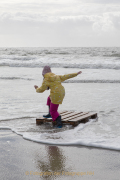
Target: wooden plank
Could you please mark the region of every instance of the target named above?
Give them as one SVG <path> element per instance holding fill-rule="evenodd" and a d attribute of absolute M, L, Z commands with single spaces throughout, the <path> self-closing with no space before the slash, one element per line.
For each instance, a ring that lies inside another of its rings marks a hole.
<path fill-rule="evenodd" d="M 58 113 L 61 115 L 65 115 L 70 114 L 74 111 L 68 111 L 64 113 Z"/>
<path fill-rule="evenodd" d="M 87 114 L 82 116 L 71 120 L 70 121 L 74 122 L 81 121 L 85 119 L 92 118 L 90 117 L 98 114 L 94 113 L 89 113 Z M 69 121 L 69 120 L 68 119 L 68 121 Z"/>
<path fill-rule="evenodd" d="M 70 120 L 67 121 L 70 121 L 75 122 L 83 120 L 87 118 L 91 118 L 90 117 L 98 114 L 95 113 L 89 113 L 87 114 L 74 119 Z"/>
<path fill-rule="evenodd" d="M 80 115 L 78 115 L 74 116 L 72 118 L 72 116 L 65 119 L 63 117 L 62 122 L 65 122 L 71 120 L 72 122 L 72 120 L 80 117 Z M 89 113 L 82 113 L 81 116 L 88 114 Z"/>
<path fill-rule="evenodd" d="M 64 120 L 72 118 L 81 116 L 82 114 L 83 116 L 83 112 L 79 112 L 81 113 L 76 113 L 71 115 L 67 117 L 66 115 L 66 117 L 62 116 L 62 120 L 63 118 Z M 85 112 L 84 114 L 86 114 Z"/>
<path fill-rule="evenodd" d="M 72 116 L 72 117 L 81 113 L 82 112 L 71 112 L 71 113 L 64 115 L 60 116 L 64 119 L 65 119 Z"/>
<path fill-rule="evenodd" d="M 39 117 L 41 118 L 37 118 L 37 120 L 41 120 L 42 121 L 47 120 L 51 120 L 53 118 L 49 118 Z"/>
<path fill-rule="evenodd" d="M 58 113 L 63 114 L 64 114 L 68 112 L 69 111 L 61 111 Z"/>
<path fill-rule="evenodd" d="M 36 124 L 39 124 L 37 125 L 42 124 L 46 122 L 52 122 L 52 119 L 40 118 L 41 119 L 36 119 Z"/>
<path fill-rule="evenodd" d="M 84 115 L 89 114 L 87 112 L 85 113 L 76 114 L 75 116 L 68 117 L 64 119 L 63 117 L 62 120 L 63 121 L 67 121 L 71 120 L 71 121 L 76 118 L 81 117 Z"/>

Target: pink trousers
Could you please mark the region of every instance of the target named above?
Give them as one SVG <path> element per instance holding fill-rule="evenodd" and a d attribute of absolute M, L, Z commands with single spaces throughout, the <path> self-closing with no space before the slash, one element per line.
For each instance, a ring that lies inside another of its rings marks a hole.
<path fill-rule="evenodd" d="M 52 117 L 53 121 L 55 121 L 59 115 L 59 113 L 57 112 L 59 105 L 60 104 L 53 104 L 51 101 L 50 97 L 48 97 L 47 100 L 47 104 L 50 108 L 50 113 Z"/>

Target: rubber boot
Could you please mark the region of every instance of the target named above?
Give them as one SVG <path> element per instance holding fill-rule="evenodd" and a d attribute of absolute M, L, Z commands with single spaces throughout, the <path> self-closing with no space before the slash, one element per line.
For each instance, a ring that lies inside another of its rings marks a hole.
<path fill-rule="evenodd" d="M 48 106 L 49 108 L 49 113 L 47 115 L 43 115 L 44 118 L 52 118 L 50 112 L 50 106 Z"/>
<path fill-rule="evenodd" d="M 56 120 L 56 128 L 62 128 L 62 125 L 61 116 L 58 116 Z"/>

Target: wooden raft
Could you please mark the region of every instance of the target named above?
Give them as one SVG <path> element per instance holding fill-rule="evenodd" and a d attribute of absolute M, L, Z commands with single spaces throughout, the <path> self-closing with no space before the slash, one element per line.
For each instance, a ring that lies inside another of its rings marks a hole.
<path fill-rule="evenodd" d="M 66 111 L 62 111 L 61 113 L 60 111 L 61 119 L 63 124 L 69 124 L 75 126 L 76 126 L 80 123 L 85 123 L 89 121 L 89 119 L 93 119 L 97 118 L 97 113 L 87 112 L 82 112 Z M 47 122 L 52 122 L 53 125 L 57 124 L 56 123 L 56 121 L 53 121 L 52 118 L 47 118 L 41 117 L 36 119 L 36 124 L 39 125 L 40 125 Z"/>

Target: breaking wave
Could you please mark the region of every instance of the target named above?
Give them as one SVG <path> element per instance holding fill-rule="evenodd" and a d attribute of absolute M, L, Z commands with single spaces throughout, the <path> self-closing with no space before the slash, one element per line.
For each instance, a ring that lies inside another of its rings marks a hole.
<path fill-rule="evenodd" d="M 29 80 L 29 81 L 34 79 L 28 78 L 16 77 L 0 77 L 1 80 Z"/>
<path fill-rule="evenodd" d="M 120 64 L 80 64 L 82 63 L 78 64 L 74 64 L 70 63 L 72 64 L 68 63 L 70 64 L 60 63 L 47 63 L 35 62 L 35 61 L 30 63 L 28 62 L 29 63 L 25 62 L 16 62 L 12 63 L 6 62 L 1 63 L 0 61 L 0 66 L 18 67 L 23 67 L 34 68 L 38 68 L 43 67 L 47 65 L 48 65 L 53 68 L 53 67 L 56 68 L 73 68 L 88 69 L 111 69 L 120 70 Z"/>
<path fill-rule="evenodd" d="M 112 69 L 119 70 L 120 68 L 120 48 L 118 47 L 104 48 L 95 48 L 90 47 L 86 48 L 82 47 L 84 48 L 0 48 L 0 66 L 19 67 L 27 67 L 34 68 L 43 67 L 46 65 L 50 65 L 48 66 L 59 68 L 57 67 L 67 68 L 71 68 L 92 69 Z"/>

